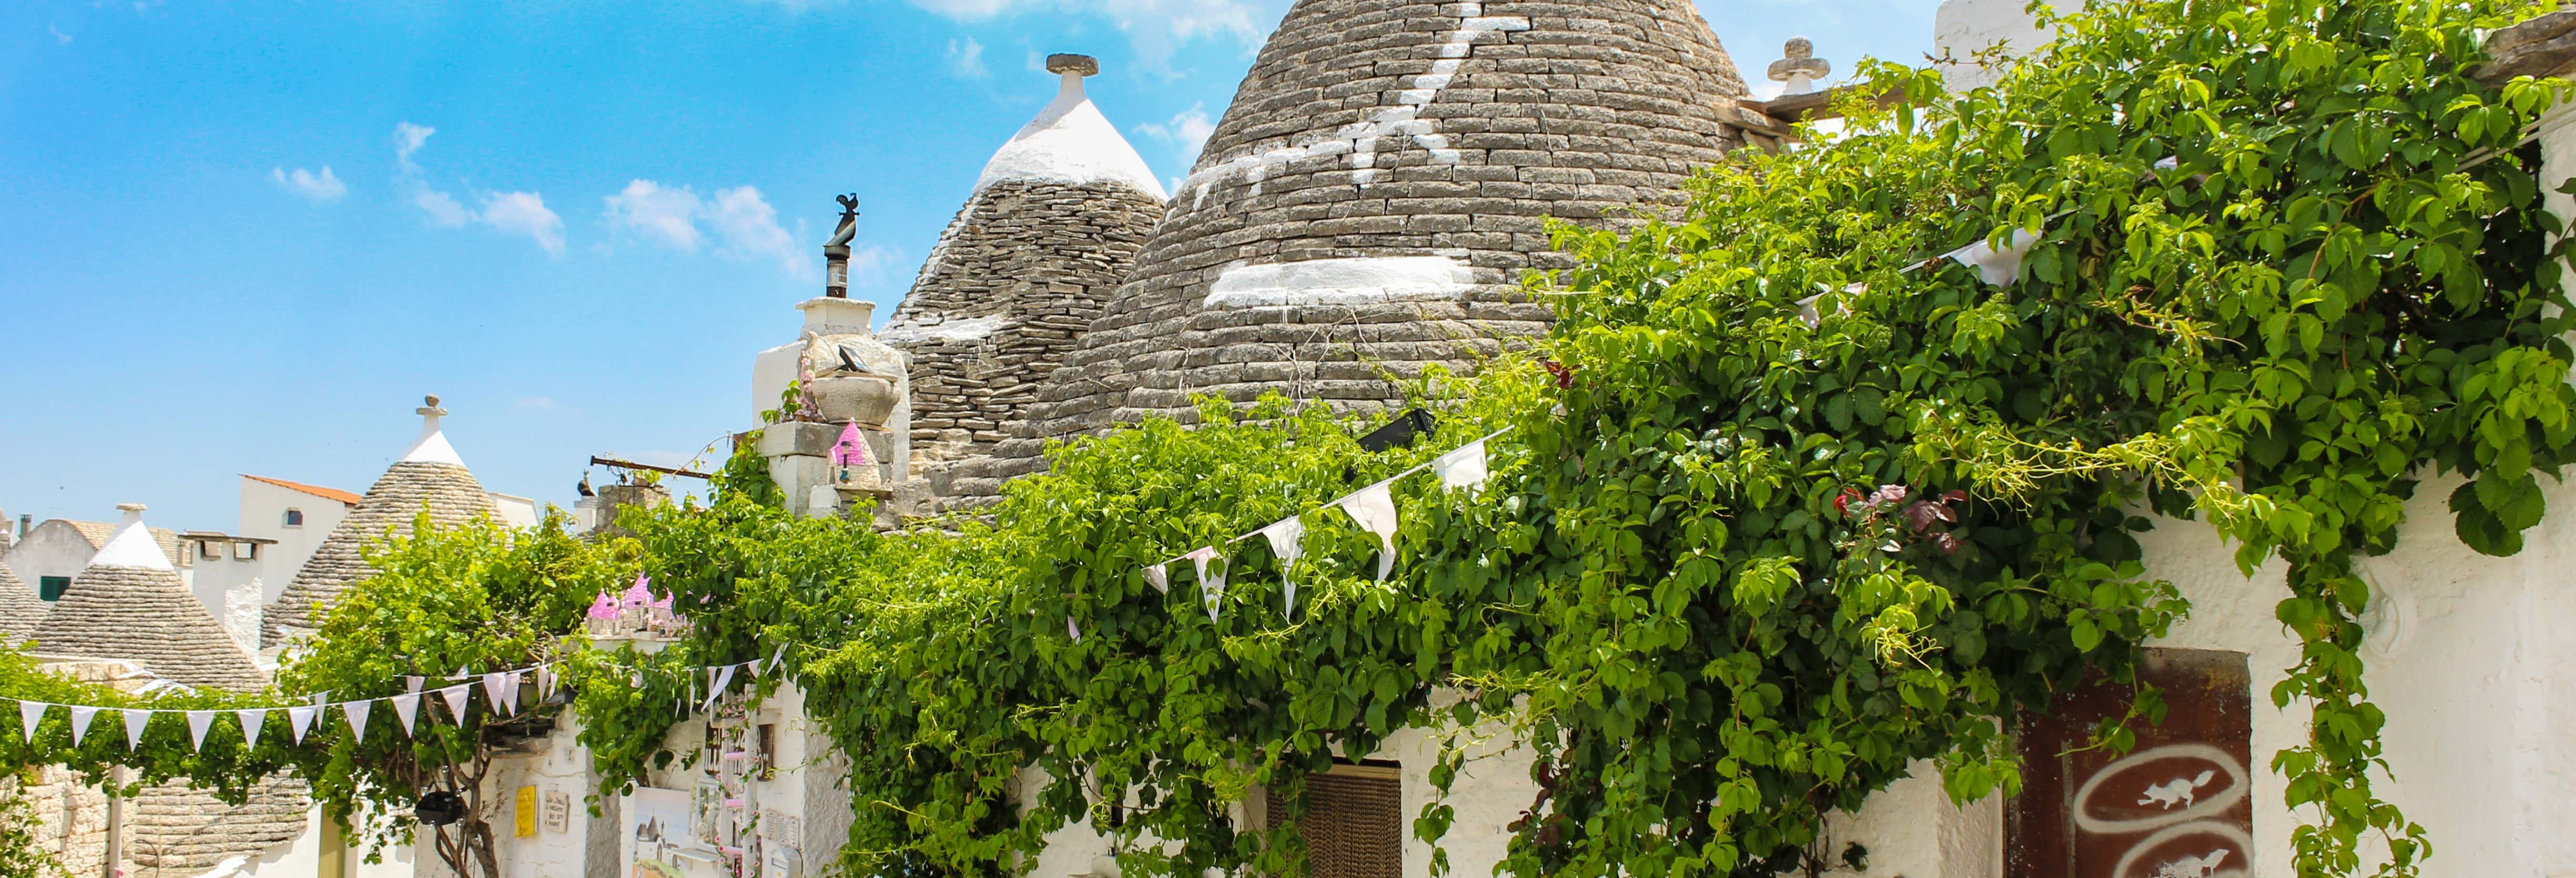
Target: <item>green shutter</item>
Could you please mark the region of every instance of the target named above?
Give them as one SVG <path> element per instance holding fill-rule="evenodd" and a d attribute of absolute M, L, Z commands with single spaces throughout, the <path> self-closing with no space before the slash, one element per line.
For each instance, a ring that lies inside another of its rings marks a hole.
<path fill-rule="evenodd" d="M 42 600 L 50 602 L 59 600 L 68 588 L 71 582 L 71 577 L 55 576 L 42 576 L 40 580 L 40 596 Z"/>

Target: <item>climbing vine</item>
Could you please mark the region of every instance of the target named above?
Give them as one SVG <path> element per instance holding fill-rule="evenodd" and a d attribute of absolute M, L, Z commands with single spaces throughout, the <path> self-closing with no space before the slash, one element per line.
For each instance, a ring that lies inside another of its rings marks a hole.
<path fill-rule="evenodd" d="M 841 860 L 853 873 L 982 874 L 1030 869 L 1054 829 L 1087 822 L 1130 874 L 1299 870 L 1305 778 L 1381 747 L 1409 748 L 1446 791 L 1494 738 L 1528 743 L 1538 794 L 1515 823 L 1503 868 L 1516 875 L 1763 875 L 1809 863 L 1823 820 L 1929 762 L 1960 801 L 2017 790 L 2016 717 L 2093 678 L 2132 683 L 2140 647 L 2190 612 L 2179 590 L 2151 574 L 2138 535 L 2194 517 L 2234 543 L 2237 563 L 2288 583 L 2276 615 L 2301 650 L 2272 699 L 2305 712 L 2310 735 L 2271 760 L 2298 814 L 2292 857 L 2301 876 L 2416 875 L 2431 839 L 2372 789 L 2387 765 L 2358 647 L 2369 590 L 2354 561 L 2395 549 L 2412 495 L 2445 491 L 2457 539 L 2490 555 L 2517 552 L 2576 436 L 2560 247 L 2525 133 L 2567 89 L 2555 80 L 2479 85 L 2482 33 L 2535 10 L 2494 0 L 2115 0 L 2044 20 L 2057 38 L 1991 88 L 1950 94 L 1939 71 L 1869 64 L 1839 130 L 1793 152 L 1741 155 L 1693 180 L 1687 214 L 1614 232 L 1557 229 L 1575 267 L 1529 283 L 1560 315 L 1534 356 L 1496 359 L 1471 380 L 1427 374 L 1411 388 L 1440 426 L 1416 445 L 1369 452 L 1355 438 L 1374 424 L 1279 398 L 1204 405 L 1193 428 L 1161 420 L 1052 448 L 1050 473 L 1015 481 L 984 517 L 899 532 L 787 516 L 748 451 L 728 462 L 711 503 L 629 514 L 633 544 L 546 581 L 580 584 L 641 566 L 696 624 L 690 641 L 664 651 L 573 654 L 583 735 L 614 785 L 674 757 L 661 747 L 692 665 L 760 659 L 781 643 L 805 704 L 848 758 L 853 824 Z M 1394 576 L 1377 577 L 1378 540 L 1319 505 L 1498 428 L 1489 483 L 1461 492 L 1419 475 L 1393 483 L 1402 518 Z M 1232 544 L 1205 576 L 1186 560 L 1157 583 L 1147 566 L 1303 512 L 1305 555 L 1286 565 L 1259 539 Z M 2008 284 L 1932 255 L 1981 240 L 2000 250 L 2030 241 Z M 1415 816 L 1415 837 L 1437 843 L 1457 817 L 1437 799 Z M 1239 805 L 1266 791 L 1285 810 L 1255 823 Z M 2097 743 L 2125 748 L 2133 730 L 2112 723 Z"/>

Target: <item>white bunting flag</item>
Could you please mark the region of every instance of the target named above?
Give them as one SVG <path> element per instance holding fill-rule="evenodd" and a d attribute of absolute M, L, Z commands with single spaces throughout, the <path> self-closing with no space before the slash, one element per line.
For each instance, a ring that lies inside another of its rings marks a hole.
<path fill-rule="evenodd" d="M 204 738 L 218 710 L 190 710 L 185 712 L 193 749 L 201 752 Z"/>
<path fill-rule="evenodd" d="M 407 674 L 404 678 L 406 685 L 406 692 L 412 694 L 417 694 L 423 691 L 426 677 Z"/>
<path fill-rule="evenodd" d="M 310 702 L 312 706 L 319 708 L 325 705 L 330 691 L 326 691 L 315 693 L 311 696 Z"/>
<path fill-rule="evenodd" d="M 452 719 L 461 727 L 464 719 L 471 686 L 466 684 L 442 688 L 438 691 L 449 707 Z"/>
<path fill-rule="evenodd" d="M 1168 562 L 1163 562 L 1145 566 L 1143 570 L 1146 581 L 1159 592 L 1168 593 L 1169 589 L 1167 566 Z"/>
<path fill-rule="evenodd" d="M 412 693 L 394 696 L 390 699 L 398 719 L 398 725 L 407 737 L 414 736 L 415 721 L 421 698 L 421 694 Z"/>
<path fill-rule="evenodd" d="M 101 709 L 93 706 L 68 706 L 71 721 L 70 728 L 72 742 L 76 747 L 80 744 L 90 724 Z"/>
<path fill-rule="evenodd" d="M 742 669 L 755 679 L 761 675 L 760 661 L 756 659 L 752 661 L 741 663 Z"/>
<path fill-rule="evenodd" d="M 1214 623 L 1219 617 L 1221 601 L 1225 586 L 1224 562 L 1219 559 L 1218 549 L 1211 547 L 1203 547 L 1183 556 L 1194 563 L 1206 611 Z M 1216 562 L 1215 572 L 1211 572 L 1211 561 Z"/>
<path fill-rule="evenodd" d="M 2024 257 L 2041 239 L 2030 230 L 2016 229 L 2007 248 L 2000 251 L 1993 249 L 1985 238 L 1944 255 L 1964 265 L 1978 270 L 1981 280 L 1989 285 L 2010 286 L 2017 278 L 2019 269 Z"/>
<path fill-rule="evenodd" d="M 129 741 L 129 751 L 139 750 L 139 744 L 154 713 L 152 710 L 120 709 Z"/>
<path fill-rule="evenodd" d="M 787 649 L 786 645 L 782 644 L 775 648 L 773 655 L 770 661 L 770 671 L 775 674 L 783 664 L 784 653 Z"/>
<path fill-rule="evenodd" d="M 708 709 L 712 709 L 715 703 L 723 697 L 738 667 L 734 665 L 726 665 L 719 668 L 711 668 L 709 673 L 718 675 L 712 681 L 706 703 Z"/>
<path fill-rule="evenodd" d="M 1393 539 L 1398 525 L 1398 515 L 1390 490 L 1391 481 L 1383 481 L 1363 488 L 1335 502 L 1363 529 L 1377 536 L 1383 545 L 1376 578 L 1383 582 L 1391 572 L 1395 558 Z"/>
<path fill-rule="evenodd" d="M 312 706 L 294 706 L 287 709 L 289 715 L 292 742 L 299 744 L 309 731 L 320 708 Z"/>
<path fill-rule="evenodd" d="M 264 709 L 245 709 L 234 711 L 244 734 L 246 746 L 257 746 L 260 733 L 264 725 L 268 712 Z"/>
<path fill-rule="evenodd" d="M 1068 633 L 1071 640 L 1077 643 L 1081 640 L 1081 633 L 1077 623 L 1073 617 L 1068 615 L 1067 619 Z"/>
<path fill-rule="evenodd" d="M 50 705 L 48 703 L 20 700 L 19 704 L 22 720 L 22 734 L 31 745 L 37 729 Z"/>
<path fill-rule="evenodd" d="M 1300 517 L 1292 516 L 1262 528 L 1259 532 L 1266 538 L 1281 566 L 1286 614 L 1293 617 L 1296 589 L 1292 573 L 1294 564 L 1302 554 L 1302 537 L 1305 527 Z"/>
<path fill-rule="evenodd" d="M 505 694 L 514 694 L 511 682 L 515 680 L 515 673 L 496 672 L 482 675 L 482 683 L 488 700 L 496 713 L 505 716 L 511 714 L 515 706 L 513 698 L 505 698 Z"/>
<path fill-rule="evenodd" d="M 372 709 L 374 702 L 370 700 L 346 702 L 342 704 L 344 717 L 353 733 L 353 742 L 362 743 L 367 721 Z"/>
<path fill-rule="evenodd" d="M 558 678 L 548 665 L 537 665 L 534 671 L 540 701 L 553 697 L 558 682 Z"/>
<path fill-rule="evenodd" d="M 1476 490 L 1488 479 L 1486 440 L 1481 439 L 1440 456 L 1432 462 L 1431 467 L 1446 490 Z"/>

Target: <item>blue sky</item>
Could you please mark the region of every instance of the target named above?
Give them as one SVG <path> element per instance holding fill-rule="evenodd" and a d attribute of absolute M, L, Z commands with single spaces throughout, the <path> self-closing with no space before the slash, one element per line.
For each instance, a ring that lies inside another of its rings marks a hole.
<path fill-rule="evenodd" d="M 115 502 L 147 502 L 164 527 L 234 529 L 239 472 L 363 491 L 412 438 L 421 393 L 444 396 L 451 440 L 488 488 L 564 505 L 592 453 L 674 464 L 750 421 L 747 381 L 754 352 L 793 339 L 796 302 L 819 291 L 819 255 L 841 191 L 863 197 L 853 294 L 892 308 L 989 154 L 1053 94 L 1037 59 L 1056 50 L 1100 56 L 1091 96 L 1163 177 L 1181 176 L 1287 0 L 854 0 L 540 3 L 20 0 L 0 6 L 0 379 L 0 511 L 110 520 Z M 1752 82 L 1791 35 L 1809 35 L 1840 72 L 1861 55 L 1916 60 L 1929 47 L 1934 0 L 1711 0 L 1700 7 Z"/>

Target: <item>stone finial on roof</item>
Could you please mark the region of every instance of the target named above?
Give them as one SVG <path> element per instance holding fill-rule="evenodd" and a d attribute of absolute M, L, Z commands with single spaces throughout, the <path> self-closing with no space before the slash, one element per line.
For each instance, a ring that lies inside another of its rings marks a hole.
<path fill-rule="evenodd" d="M 1828 60 L 1813 57 L 1813 44 L 1809 38 L 1801 36 L 1789 39 L 1784 45 L 1784 58 L 1770 63 L 1768 73 L 1769 79 L 1786 83 L 1783 94 L 1788 95 L 1814 92 L 1814 81 L 1828 75 L 1831 69 Z"/>
<path fill-rule="evenodd" d="M 443 463 L 462 467 L 463 463 L 443 434 L 441 418 L 448 413 L 441 405 L 437 395 L 426 395 L 423 406 L 414 411 L 425 419 L 421 432 L 400 462 Z"/>
<path fill-rule="evenodd" d="M 1092 56 L 1078 54 L 1058 53 L 1047 56 L 1044 69 L 1052 73 L 1067 74 L 1077 77 L 1085 77 L 1096 75 L 1099 71 L 1098 60 Z"/>

